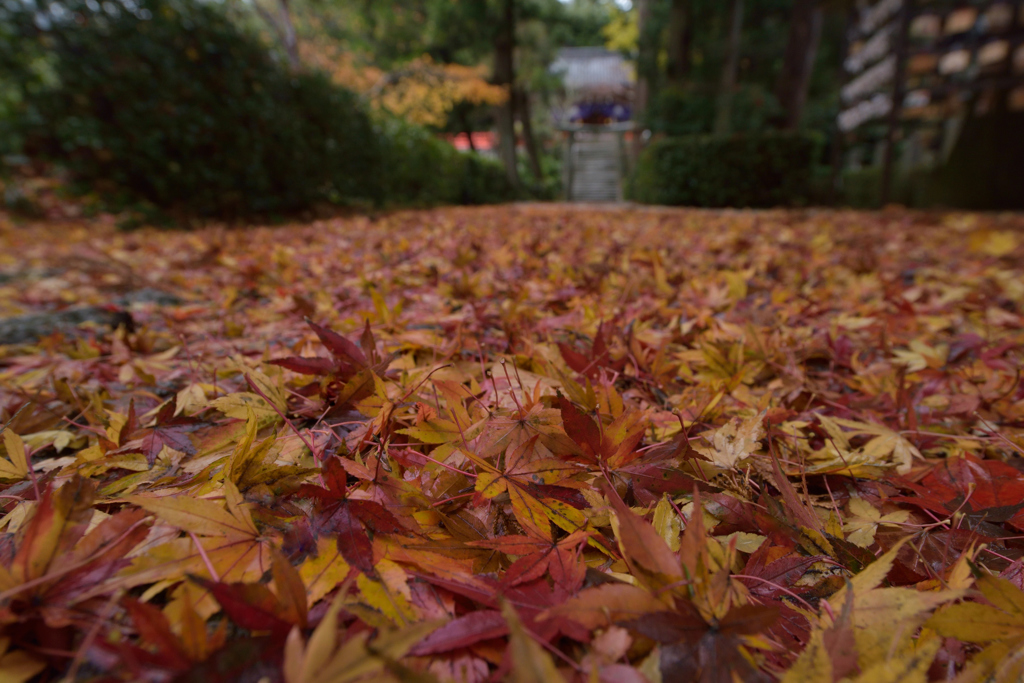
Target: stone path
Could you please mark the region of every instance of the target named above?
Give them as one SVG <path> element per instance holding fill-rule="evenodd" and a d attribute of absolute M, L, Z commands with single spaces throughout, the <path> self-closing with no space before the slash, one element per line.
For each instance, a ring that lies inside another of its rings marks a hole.
<path fill-rule="evenodd" d="M 571 194 L 572 201 L 587 202 L 614 202 L 623 201 L 621 182 L 622 172 L 618 137 L 613 133 L 600 133 L 598 134 L 579 134 L 572 150 L 573 160 L 573 172 Z"/>

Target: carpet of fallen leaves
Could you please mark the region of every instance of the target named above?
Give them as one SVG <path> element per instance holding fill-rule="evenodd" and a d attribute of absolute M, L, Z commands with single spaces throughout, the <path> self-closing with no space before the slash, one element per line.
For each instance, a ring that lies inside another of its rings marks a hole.
<path fill-rule="evenodd" d="M 809 681 L 1019 681 L 1024 674 L 1024 383 L 1024 217 L 962 214 L 620 210 L 524 206 L 405 213 L 267 228 L 121 233 L 99 220 L 16 223 L 0 214 L 0 318 L 124 306 L 117 316 L 63 329 L 0 348 L 0 506 L 0 680 L 336 682 L 357 681 Z"/>

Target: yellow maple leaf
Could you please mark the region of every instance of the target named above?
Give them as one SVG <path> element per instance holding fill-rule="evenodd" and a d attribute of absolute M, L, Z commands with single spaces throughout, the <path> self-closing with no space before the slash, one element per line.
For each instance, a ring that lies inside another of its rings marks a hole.
<path fill-rule="evenodd" d="M 930 618 L 926 625 L 942 636 L 956 638 L 967 643 L 986 644 L 986 648 L 971 660 L 970 675 L 965 680 L 1019 681 L 1024 673 L 1024 659 L 1019 655 L 1024 649 L 1024 592 L 1005 579 L 986 574 L 977 579 L 976 585 L 990 604 L 965 602 L 947 607 Z"/>
<path fill-rule="evenodd" d="M 4 683 L 23 683 L 31 679 L 46 668 L 46 663 L 21 650 L 10 650 L 10 637 L 1 637 L 0 642 L 0 680 Z"/>
<path fill-rule="evenodd" d="M 914 458 L 922 458 L 920 451 L 897 432 L 881 425 L 819 415 L 819 422 L 829 435 L 824 447 L 806 456 L 806 474 L 843 474 L 856 477 L 878 479 L 887 471 L 895 469 L 898 474 L 906 474 L 911 469 Z M 864 445 L 854 449 L 849 441 L 852 436 L 872 436 Z"/>
<path fill-rule="evenodd" d="M 938 344 L 933 347 L 918 339 L 910 341 L 909 349 L 894 350 L 895 363 L 906 366 L 908 372 L 917 372 L 927 368 L 940 369 L 945 365 L 949 355 L 949 344 Z"/>
<path fill-rule="evenodd" d="M 509 602 L 502 600 L 502 613 L 509 625 L 510 637 L 510 649 L 513 666 L 511 680 L 517 683 L 534 683 L 542 681 L 556 683 L 564 680 L 558 671 L 550 655 L 531 637 L 522 624 L 513 606 Z"/>
<path fill-rule="evenodd" d="M 863 498 L 853 497 L 849 501 L 848 508 L 851 514 L 845 518 L 843 530 L 847 536 L 848 541 L 858 546 L 866 548 L 872 544 L 879 526 L 895 526 L 908 521 L 910 517 L 910 512 L 902 510 L 883 515 Z"/>
<path fill-rule="evenodd" d="M 1009 231 L 992 231 L 984 230 L 972 234 L 970 240 L 970 247 L 972 251 L 990 256 L 999 257 L 1006 256 L 1015 251 L 1019 243 L 1017 235 Z"/>
<path fill-rule="evenodd" d="M 396 630 L 380 629 L 371 644 L 368 631 L 350 637 L 339 645 L 338 615 L 343 605 L 343 599 L 340 595 L 331 605 L 308 641 L 304 642 L 300 629 L 296 627 L 289 633 L 285 645 L 283 671 L 286 683 L 348 683 L 384 673 L 386 666 L 405 655 L 413 646 L 441 625 L 438 621 L 422 622 Z"/>
<path fill-rule="evenodd" d="M 221 537 L 256 537 L 258 532 L 238 491 L 230 481 L 225 481 L 225 494 L 228 500 L 228 510 L 211 500 L 197 499 L 180 496 L 153 497 L 140 495 L 126 497 L 125 500 L 153 513 L 163 521 L 185 531 L 204 536 Z"/>
<path fill-rule="evenodd" d="M 715 431 L 709 440 L 712 447 L 695 447 L 696 451 L 704 455 L 713 463 L 721 468 L 730 469 L 736 466 L 739 461 L 751 455 L 757 449 L 759 440 L 763 437 L 762 419 L 764 415 L 763 411 L 741 422 L 737 417 L 723 427 Z"/>
<path fill-rule="evenodd" d="M 9 428 L 3 431 L 3 440 L 7 455 L 7 459 L 0 459 L 0 479 L 23 479 L 28 473 L 29 469 L 26 454 L 26 447 L 24 441 Z"/>
<path fill-rule="evenodd" d="M 848 584 L 828 599 L 831 606 L 843 605 L 849 590 L 853 595 L 853 630 L 861 668 L 863 672 L 882 662 L 892 663 L 916 647 L 915 634 L 934 609 L 943 604 L 961 598 L 965 592 L 961 590 L 924 592 L 911 588 L 879 588 L 893 566 L 898 552 L 911 537 L 904 539 L 850 580 Z M 892 680 L 884 677 L 879 680 Z"/>

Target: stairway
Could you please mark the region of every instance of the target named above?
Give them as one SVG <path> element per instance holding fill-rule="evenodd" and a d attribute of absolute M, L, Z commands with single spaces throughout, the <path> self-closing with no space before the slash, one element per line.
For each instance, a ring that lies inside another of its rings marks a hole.
<path fill-rule="evenodd" d="M 622 200 L 621 185 L 621 162 L 619 140 L 616 134 L 612 133 L 579 134 L 572 146 L 572 175 L 570 200 L 580 202 L 617 202 Z"/>

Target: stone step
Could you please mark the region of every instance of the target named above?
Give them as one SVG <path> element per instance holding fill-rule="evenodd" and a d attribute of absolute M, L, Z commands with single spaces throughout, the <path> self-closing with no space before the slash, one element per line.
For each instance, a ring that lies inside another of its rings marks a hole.
<path fill-rule="evenodd" d="M 621 169 L 620 164 L 620 147 L 616 138 L 609 136 L 576 141 L 572 150 L 573 174 L 571 195 L 574 201 L 602 202 L 612 202 L 620 200 Z"/>

